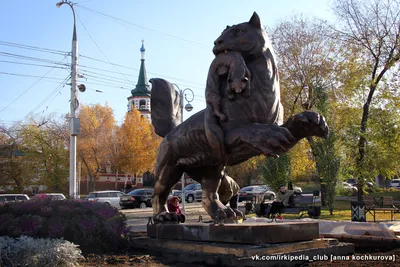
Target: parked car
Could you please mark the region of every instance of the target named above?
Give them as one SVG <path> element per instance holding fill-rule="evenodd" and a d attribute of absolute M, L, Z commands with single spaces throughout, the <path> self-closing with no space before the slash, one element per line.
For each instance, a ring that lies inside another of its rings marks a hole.
<path fill-rule="evenodd" d="M 253 186 L 248 186 L 241 189 L 240 188 L 239 195 L 239 202 L 246 201 L 250 201 L 254 198 L 253 197 L 257 195 L 265 192 L 265 188 L 258 186 L 260 185 L 255 185 Z"/>
<path fill-rule="evenodd" d="M 358 190 L 357 187 L 354 186 L 346 182 L 342 182 L 342 187 L 347 190 L 351 190 L 355 192 L 359 191 Z"/>
<path fill-rule="evenodd" d="M 201 201 L 202 199 L 202 188 L 200 183 L 194 183 L 188 185 L 184 188 L 185 198 L 186 202 L 191 203 L 196 200 L 197 201 Z M 173 195 L 178 197 L 181 203 L 182 191 L 180 190 L 176 190 Z"/>
<path fill-rule="evenodd" d="M 395 187 L 400 186 L 400 180 L 398 179 L 393 179 L 395 180 L 391 180 L 390 183 L 390 187 Z"/>
<path fill-rule="evenodd" d="M 141 189 L 136 189 L 121 197 L 120 196 L 120 200 L 119 205 L 123 208 L 141 208 L 152 207 L 152 202 L 151 202 L 154 189 L 149 189 L 143 188 Z"/>
<path fill-rule="evenodd" d="M 43 198 L 47 196 L 48 196 L 53 200 L 64 200 L 67 198 L 63 195 L 65 194 L 57 193 L 39 193 L 41 194 L 37 194 L 30 199 L 34 199 L 32 200 L 37 199 Z"/>
<path fill-rule="evenodd" d="M 358 182 L 356 178 L 348 178 L 346 182 L 351 185 L 353 186 L 357 186 L 356 185 Z"/>
<path fill-rule="evenodd" d="M 293 190 L 297 193 L 302 193 L 302 188 L 297 186 L 294 186 L 293 184 Z"/>
<path fill-rule="evenodd" d="M 28 195 L 24 194 L 1 194 L 0 197 L 0 203 L 3 204 L 11 202 L 17 202 L 26 201 L 30 199 Z"/>
<path fill-rule="evenodd" d="M 168 202 L 173 195 L 174 197 L 174 193 L 179 190 L 172 190 L 168 196 L 167 198 Z"/>
<path fill-rule="evenodd" d="M 276 198 L 276 194 L 266 185 L 262 185 L 258 186 L 262 189 L 262 192 L 260 193 L 264 193 L 264 199 L 273 200 Z M 240 199 L 240 194 L 239 197 Z"/>
<path fill-rule="evenodd" d="M 109 190 L 107 191 L 100 191 L 90 192 L 87 197 L 87 200 L 97 202 L 104 203 L 107 205 L 115 207 L 119 209 L 120 207 L 119 203 L 120 201 L 120 197 L 126 195 L 122 192 L 113 190 Z"/>

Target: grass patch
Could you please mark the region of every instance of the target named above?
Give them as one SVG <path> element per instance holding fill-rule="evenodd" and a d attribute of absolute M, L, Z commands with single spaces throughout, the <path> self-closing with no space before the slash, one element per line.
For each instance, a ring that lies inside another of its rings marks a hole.
<path fill-rule="evenodd" d="M 349 201 L 341 200 L 336 200 L 334 203 L 334 208 L 333 213 L 334 214 L 330 215 L 328 208 L 324 207 L 321 210 L 321 214 L 320 219 L 324 220 L 341 221 L 351 221 L 351 205 Z M 380 211 L 382 212 L 376 212 L 376 221 L 391 221 L 391 216 L 390 212 L 386 212 Z M 298 219 L 298 214 L 283 214 L 283 219 Z M 367 213 L 367 222 L 373 222 L 373 218 L 371 214 Z M 397 219 L 400 220 L 400 215 L 397 215 Z M 246 215 L 249 217 L 250 218 L 250 215 Z M 256 216 L 251 216 L 252 218 Z M 396 220 L 396 216 L 394 219 Z"/>

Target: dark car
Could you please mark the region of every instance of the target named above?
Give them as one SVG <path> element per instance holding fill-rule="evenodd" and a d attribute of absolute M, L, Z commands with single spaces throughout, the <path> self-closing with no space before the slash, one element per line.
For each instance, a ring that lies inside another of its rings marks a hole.
<path fill-rule="evenodd" d="M 141 189 L 136 189 L 121 197 L 119 205 L 120 203 L 121 208 L 142 208 L 151 207 L 152 205 L 151 201 L 154 190 L 155 189 L 147 189 L 143 188 Z"/>
<path fill-rule="evenodd" d="M 240 188 L 239 195 L 239 202 L 246 201 L 252 201 L 253 197 L 255 197 L 260 194 L 265 192 L 265 189 L 257 185 L 253 186 L 248 186 L 241 189 Z"/>

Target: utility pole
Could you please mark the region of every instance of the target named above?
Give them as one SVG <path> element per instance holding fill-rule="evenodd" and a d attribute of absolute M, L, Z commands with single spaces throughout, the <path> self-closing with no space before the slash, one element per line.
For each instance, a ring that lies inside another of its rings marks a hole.
<path fill-rule="evenodd" d="M 60 7 L 64 4 L 69 5 L 72 10 L 74 19 L 73 36 L 72 40 L 71 65 L 71 88 L 70 111 L 70 159 L 69 182 L 69 197 L 73 199 L 77 199 L 77 186 L 76 157 L 77 141 L 77 137 L 80 133 L 80 120 L 76 116 L 76 112 L 78 108 L 79 104 L 77 97 L 78 63 L 78 45 L 76 29 L 76 19 L 75 12 L 73 7 L 73 3 L 64 0 L 64 1 L 56 3 L 56 7 Z M 83 85 L 80 89 L 85 87 Z"/>

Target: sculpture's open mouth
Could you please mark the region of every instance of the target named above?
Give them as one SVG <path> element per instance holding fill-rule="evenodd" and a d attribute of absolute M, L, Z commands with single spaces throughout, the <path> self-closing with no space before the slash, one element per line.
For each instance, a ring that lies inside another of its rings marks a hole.
<path fill-rule="evenodd" d="M 218 54 L 224 53 L 228 53 L 228 52 L 233 50 L 229 49 L 224 49 L 216 46 L 213 48 L 213 52 L 216 57 Z"/>

